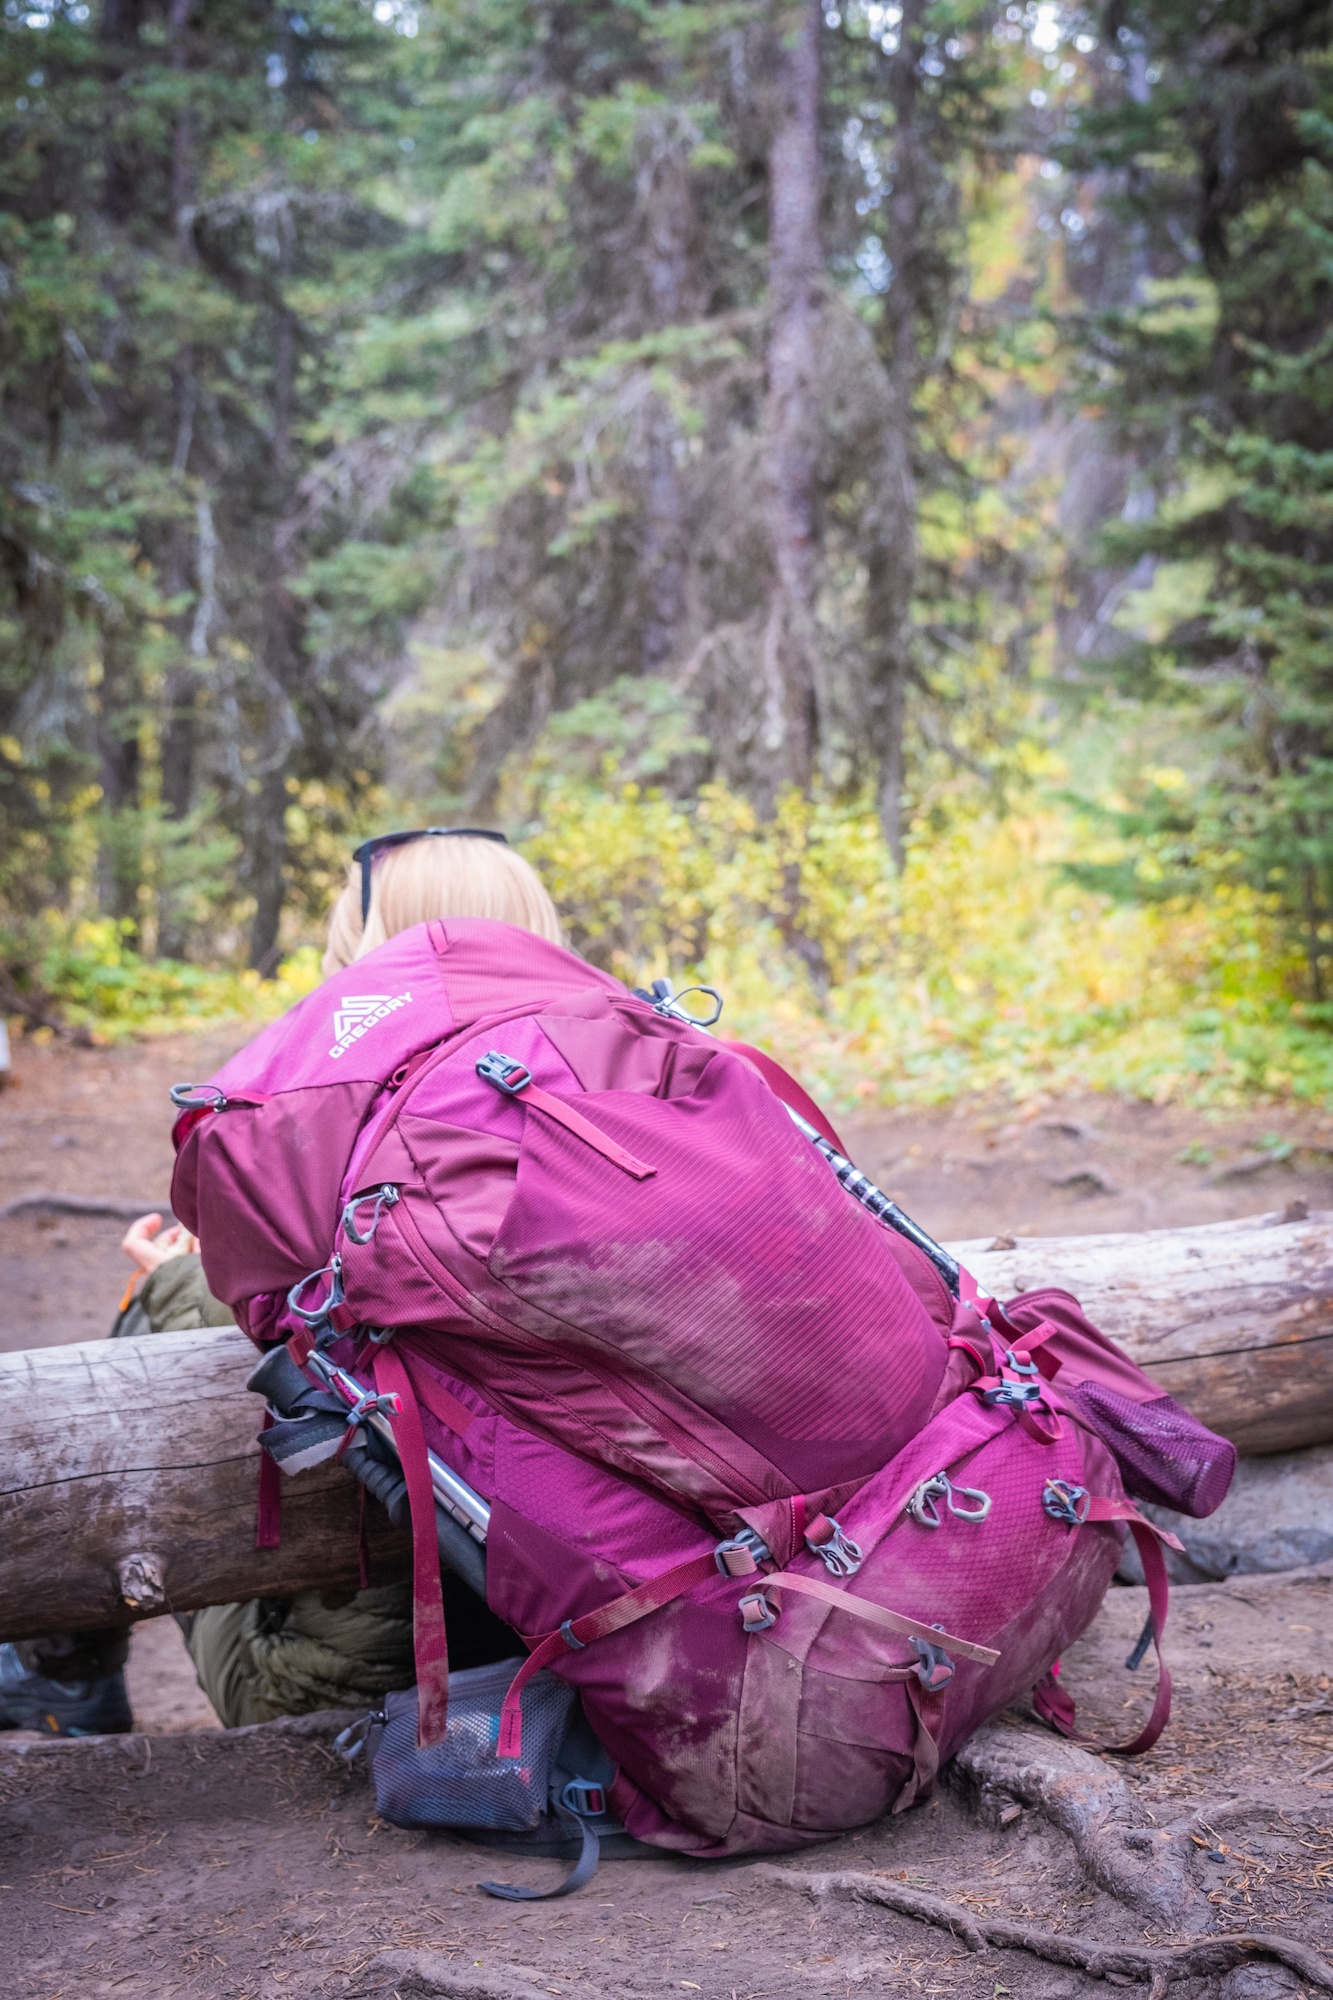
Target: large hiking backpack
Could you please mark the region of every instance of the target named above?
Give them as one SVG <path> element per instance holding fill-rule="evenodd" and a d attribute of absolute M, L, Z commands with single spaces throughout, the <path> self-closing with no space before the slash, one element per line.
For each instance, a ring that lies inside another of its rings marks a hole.
<path fill-rule="evenodd" d="M 496 922 L 451 919 L 406 931 L 309 996 L 204 1085 L 180 1088 L 174 1211 L 200 1237 L 207 1280 L 261 1348 L 285 1341 L 295 1364 L 341 1368 L 351 1430 L 388 1415 L 412 1504 L 421 1744 L 445 1740 L 448 1674 L 434 1511 L 441 1475 L 485 1498 L 485 1597 L 530 1650 L 499 1710 L 497 1759 L 523 1757 L 522 1689 L 546 1667 L 579 1690 L 585 1717 L 614 1764 L 610 1810 L 639 1840 L 701 1856 L 793 1848 L 863 1824 L 927 1795 L 938 1767 L 982 1721 L 1028 1690 L 1056 1727 L 1074 1726 L 1052 1664 L 1095 1615 L 1131 1527 L 1143 1555 L 1158 1645 L 1165 1618 L 1165 1568 L 1136 1498 L 1206 1515 L 1226 1493 L 1235 1453 L 1171 1401 L 1058 1291 L 999 1304 L 851 1199 L 829 1164 L 836 1137 L 803 1093 L 759 1054 L 724 1044 L 555 946 Z M 1159 1665 L 1158 1699 L 1132 1750 L 1154 1741 L 1168 1712 L 1169 1680 Z"/>

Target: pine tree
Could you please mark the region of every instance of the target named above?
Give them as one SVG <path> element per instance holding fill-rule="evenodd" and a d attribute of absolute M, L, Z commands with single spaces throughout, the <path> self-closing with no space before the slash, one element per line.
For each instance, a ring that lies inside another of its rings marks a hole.
<path fill-rule="evenodd" d="M 396 264 L 406 232 L 381 185 L 400 158 L 399 37 L 351 0 L 324 0 L 301 11 L 231 0 L 203 9 L 193 0 L 69 0 L 45 10 L 9 8 L 0 45 L 0 93 L 12 108 L 0 145 L 3 248 L 4 546 L 8 665 L 3 692 L 5 842 L 10 900 L 37 906 L 88 870 L 86 807 L 95 786 L 98 901 L 142 941 L 181 951 L 195 935 L 211 946 L 248 904 L 253 962 L 272 965 L 289 878 L 288 813 L 310 781 L 344 818 L 371 780 L 358 736 L 399 620 L 420 593 L 381 504 L 368 505 L 351 452 L 322 425 L 348 346 Z"/>
<path fill-rule="evenodd" d="M 1122 439 L 1134 453 L 1156 498 L 1151 517 L 1115 529 L 1107 544 L 1122 563 L 1175 564 L 1193 596 L 1161 638 L 1120 648 L 1108 664 L 1117 686 L 1142 698 L 1187 705 L 1199 718 L 1205 778 L 1192 823 L 1193 846 L 1275 897 L 1304 945 L 1311 997 L 1325 1001 L 1333 952 L 1333 308 L 1333 9 L 1312 0 L 1291 7 L 1216 0 L 1202 11 L 1182 4 L 1122 5 L 1119 0 L 1100 17 L 1104 90 L 1070 153 L 1077 164 L 1100 173 L 1115 202 L 1111 222 L 1139 244 L 1135 303 L 1118 313 L 1091 316 L 1078 330 L 1090 348 Z"/>

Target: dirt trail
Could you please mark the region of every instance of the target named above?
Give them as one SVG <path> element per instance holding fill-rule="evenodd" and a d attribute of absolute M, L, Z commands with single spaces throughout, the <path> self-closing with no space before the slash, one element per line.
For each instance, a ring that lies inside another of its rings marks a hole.
<path fill-rule="evenodd" d="M 551 1885 L 561 1864 L 510 1860 L 446 1838 L 398 1831 L 377 1820 L 366 1785 L 329 1754 L 332 1724 L 320 1718 L 230 1734 L 135 1737 L 65 1745 L 0 1738 L 0 1874 L 7 1889 L 6 1943 L 15 2000 L 112 1995 L 119 2000 L 258 2000 L 449 1995 L 458 2000 L 697 1994 L 704 2000 L 845 2000 L 845 1996 L 935 1994 L 966 2000 L 1069 2000 L 1105 1990 L 1085 1972 L 1013 1950 L 970 1949 L 948 1931 L 844 1894 L 810 1895 L 809 1878 L 852 1875 L 899 1894 L 945 1898 L 966 1921 L 1013 1918 L 1039 1941 L 1084 1939 L 1141 1949 L 1212 1931 L 1280 1933 L 1328 1959 L 1333 1941 L 1333 1680 L 1333 1566 L 1204 1587 L 1181 1595 L 1169 1651 L 1178 1676 L 1178 1716 L 1160 1750 L 1137 1766 L 1110 1769 L 1101 1789 L 1125 1796 L 1109 1831 L 1111 1872 L 1158 1844 L 1172 1851 L 1182 1897 L 1181 1922 L 1163 1926 L 1106 1892 L 1047 1814 L 994 1790 L 980 1799 L 947 1784 L 932 1805 L 776 1864 L 690 1864 L 671 1858 L 609 1862 L 579 1897 L 526 1908 L 489 1901 L 475 1887 L 480 1876 Z M 1072 1687 L 1118 1729 L 1127 1724 L 1125 1654 L 1144 1614 L 1144 1593 L 1121 1588 L 1065 1666 Z M 1183 2000 L 1263 2000 L 1322 1989 L 1268 1962 L 1171 1989 Z M 1020 1721 L 1021 1739 L 1039 1759 L 1056 1739 Z"/>
<path fill-rule="evenodd" d="M 1104 1988 L 1083 1969 L 961 1938 L 866 1900 L 862 1877 L 902 1898 L 944 1896 L 969 1923 L 1010 1916 L 1039 1938 L 1161 1943 L 1167 1932 L 1107 1890 L 1126 1856 L 1171 1851 L 1183 1900 L 1174 1933 L 1276 1931 L 1333 1954 L 1333 1567 L 1178 1591 L 1167 1650 L 1177 1677 L 1176 1717 L 1158 1750 L 1136 1766 L 1095 1766 L 1119 1801 L 1099 1850 L 1055 1826 L 1048 1810 L 987 1787 L 947 1784 L 931 1806 L 776 1865 L 697 1866 L 670 1859 L 607 1863 L 590 1889 L 567 1903 L 506 1907 L 478 1895 L 479 1875 L 553 1881 L 557 1863 L 515 1864 L 445 1838 L 403 1833 L 377 1820 L 364 1782 L 333 1760 L 320 1719 L 246 1732 L 219 1731 L 169 1619 L 136 1629 L 129 1674 L 139 1736 L 64 1745 L 0 1735 L 0 1888 L 6 1893 L 6 1991 L 23 2000 L 87 1996 L 264 2000 L 284 1994 L 392 2000 L 439 1993 L 463 2000 L 697 1994 L 708 2000 L 930 1993 L 975 2000 L 1066 2000 Z M 1333 1208 L 1333 1123 L 1312 1113 L 1267 1111 L 1231 1119 L 1083 1098 L 1009 1110 L 993 1106 L 846 1120 L 848 1150 L 939 1237 L 1081 1232 L 1219 1220 L 1297 1200 Z M 234 1030 L 91 1053 L 19 1045 L 17 1088 L 0 1096 L 0 1202 L 46 1189 L 165 1205 L 171 1162 L 166 1082 L 214 1070 L 242 1037 Z M 125 1281 L 120 1220 L 0 1218 L 0 1349 L 93 1338 L 106 1329 Z M 1144 1614 L 1141 1592 L 1119 1587 L 1064 1667 L 1089 1726 L 1123 1737 L 1149 1691 L 1123 1665 Z M 1256 2000 L 1325 1990 L 1314 1977 L 1266 1962 L 1171 1987 L 1186 2000 Z M 1052 1755 L 1050 1735 L 1024 1723 L 1032 1759 Z M 813 1896 L 815 1876 L 843 1881 Z"/>

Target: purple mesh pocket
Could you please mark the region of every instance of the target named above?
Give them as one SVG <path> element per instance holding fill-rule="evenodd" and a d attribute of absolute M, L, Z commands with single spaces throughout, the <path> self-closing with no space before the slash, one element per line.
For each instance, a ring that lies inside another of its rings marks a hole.
<path fill-rule="evenodd" d="M 1090 1380 L 1063 1393 L 1115 1456 L 1127 1494 L 1198 1519 L 1211 1515 L 1225 1497 L 1235 1469 L 1236 1446 L 1208 1429 L 1167 1394 L 1139 1404 Z"/>

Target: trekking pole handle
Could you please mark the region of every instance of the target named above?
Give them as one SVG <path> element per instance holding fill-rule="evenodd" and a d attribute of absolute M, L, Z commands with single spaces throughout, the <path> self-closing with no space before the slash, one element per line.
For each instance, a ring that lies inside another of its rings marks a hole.
<path fill-rule="evenodd" d="M 487 1537 L 491 1510 L 483 1498 L 428 1449 L 427 1457 L 433 1491 L 437 1506 L 462 1525 L 475 1542 L 484 1545 Z M 363 1386 L 317 1351 L 312 1350 L 304 1363 L 351 1408 L 363 1400 L 366 1393 Z M 360 1421 L 374 1430 L 398 1453 L 391 1421 L 381 1411 L 367 1411 Z"/>

